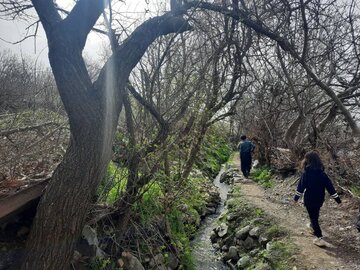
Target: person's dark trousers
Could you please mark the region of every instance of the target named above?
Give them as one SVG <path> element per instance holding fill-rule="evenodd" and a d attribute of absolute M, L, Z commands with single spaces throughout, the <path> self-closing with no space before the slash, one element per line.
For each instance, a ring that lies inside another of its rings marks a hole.
<path fill-rule="evenodd" d="M 314 231 L 314 235 L 317 237 L 322 237 L 322 232 L 319 223 L 319 219 L 320 207 L 310 207 L 306 206 L 307 212 L 308 212 L 312 227 Z"/>
<path fill-rule="evenodd" d="M 241 168 L 242 172 L 245 177 L 248 177 L 250 173 L 252 160 L 251 153 L 240 153 L 241 164 Z"/>

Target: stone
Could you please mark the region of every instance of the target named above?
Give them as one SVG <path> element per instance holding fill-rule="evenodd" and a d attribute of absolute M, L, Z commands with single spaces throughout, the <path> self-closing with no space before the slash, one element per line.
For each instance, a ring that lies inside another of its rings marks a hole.
<path fill-rule="evenodd" d="M 152 267 L 164 264 L 165 260 L 164 256 L 162 256 L 164 255 L 160 253 L 156 255 L 150 260 L 149 265 Z"/>
<path fill-rule="evenodd" d="M 167 269 L 169 268 L 164 265 L 158 265 L 154 268 L 152 269 L 155 270 L 169 270 Z"/>
<path fill-rule="evenodd" d="M 254 257 L 259 253 L 260 249 L 258 248 L 251 250 L 249 253 L 250 256 L 253 257 Z"/>
<path fill-rule="evenodd" d="M 220 249 L 220 245 L 217 243 L 215 243 L 212 245 L 215 250 L 219 250 Z"/>
<path fill-rule="evenodd" d="M 229 249 L 227 245 L 223 245 L 221 248 L 221 251 L 228 251 Z"/>
<path fill-rule="evenodd" d="M 168 262 L 168 267 L 171 269 L 176 269 L 179 265 L 179 260 L 173 253 L 169 253 L 168 256 L 167 260 Z"/>
<path fill-rule="evenodd" d="M 251 264 L 251 260 L 249 256 L 247 255 L 244 256 L 238 260 L 237 264 L 237 268 L 240 269 L 244 269 L 250 265 Z"/>
<path fill-rule="evenodd" d="M 124 251 L 123 253 L 122 251 L 121 257 L 118 261 L 118 265 L 122 268 L 124 268 L 128 270 L 145 270 L 145 269 L 137 258 L 129 252 L 128 251 Z"/>
<path fill-rule="evenodd" d="M 256 245 L 254 239 L 249 236 L 245 239 L 244 243 L 244 247 L 248 250 L 249 250 L 253 249 Z"/>
<path fill-rule="evenodd" d="M 235 236 L 237 239 L 244 240 L 246 239 L 248 235 L 250 230 L 251 230 L 251 228 L 248 224 L 248 226 L 246 226 L 242 228 L 237 231 L 236 230 Z"/>
<path fill-rule="evenodd" d="M 239 217 L 239 214 L 235 212 L 231 213 L 229 213 L 229 214 L 226 219 L 228 220 L 226 221 L 232 221 Z"/>
<path fill-rule="evenodd" d="M 258 240 L 260 245 L 264 246 L 265 248 L 266 246 L 266 244 L 271 240 L 269 239 L 265 236 L 264 235 L 260 235 Z"/>
<path fill-rule="evenodd" d="M 82 237 L 87 241 L 89 245 L 92 245 L 97 246 L 99 243 L 97 236 L 96 230 L 92 228 L 88 225 L 85 225 L 82 231 Z"/>
<path fill-rule="evenodd" d="M 93 247 L 95 250 L 95 256 L 98 258 L 103 258 L 105 255 L 104 251 L 101 250 L 99 246 L 99 241 L 97 237 L 97 233 L 95 229 L 91 228 L 89 225 L 85 225 L 82 231 L 82 236 L 89 246 L 89 247 Z"/>
<path fill-rule="evenodd" d="M 251 237 L 258 238 L 260 236 L 261 230 L 260 232 L 260 227 L 256 227 L 252 228 L 249 232 L 249 234 Z"/>
<path fill-rule="evenodd" d="M 223 237 L 227 234 L 228 230 L 228 226 L 224 223 L 221 223 L 219 227 L 218 233 L 217 231 L 218 236 L 222 238 Z"/>
<path fill-rule="evenodd" d="M 235 246 L 231 246 L 231 248 L 230 246 L 228 252 L 224 254 L 223 259 L 223 261 L 234 260 L 232 261 L 237 261 L 239 258 L 238 252 L 236 247 Z"/>

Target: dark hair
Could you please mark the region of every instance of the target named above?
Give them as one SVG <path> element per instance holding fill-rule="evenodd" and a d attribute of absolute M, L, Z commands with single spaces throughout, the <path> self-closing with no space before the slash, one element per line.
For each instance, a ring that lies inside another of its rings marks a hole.
<path fill-rule="evenodd" d="M 242 135 L 240 138 L 242 139 L 240 140 L 246 140 L 247 136 L 246 138 L 246 135 Z"/>
<path fill-rule="evenodd" d="M 324 170 L 324 166 L 320 158 L 319 154 L 315 151 L 310 151 L 306 153 L 304 159 L 302 163 L 302 166 L 304 170 L 308 169 L 321 170 L 323 171 Z"/>

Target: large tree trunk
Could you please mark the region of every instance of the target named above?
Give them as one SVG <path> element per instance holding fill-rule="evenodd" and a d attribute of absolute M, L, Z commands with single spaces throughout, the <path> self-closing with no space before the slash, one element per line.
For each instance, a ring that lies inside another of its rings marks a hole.
<path fill-rule="evenodd" d="M 96 0 L 79 0 L 66 18 L 62 19 L 58 13 L 52 1 L 31 0 L 44 27 L 48 41 L 50 62 L 61 98 L 69 118 L 71 136 L 69 146 L 63 160 L 56 170 L 39 204 L 36 216 L 27 242 L 26 251 L 21 269 L 40 270 L 54 270 L 69 269 L 76 241 L 81 233 L 92 198 L 102 178 L 110 158 L 112 142 L 122 104 L 122 94 L 131 71 L 138 62 L 148 47 L 158 36 L 176 32 L 184 32 L 191 28 L 184 19 L 167 14 L 150 19 L 138 27 L 110 58 L 101 71 L 98 80 L 93 84 L 87 71 L 82 55 L 82 50 L 85 44 L 88 34 L 103 10 L 105 2 Z"/>
<path fill-rule="evenodd" d="M 83 227 L 90 201 L 99 180 L 102 176 L 107 164 L 108 158 L 104 158 L 102 144 L 98 142 L 101 135 L 95 128 L 91 131 L 84 129 L 83 136 L 83 140 L 77 142 L 72 138 L 66 154 L 62 162 L 57 168 L 38 208 L 37 214 L 33 224 L 31 233 L 27 243 L 27 260 L 22 269 L 69 269 L 69 263 L 72 258 L 74 246 Z"/>

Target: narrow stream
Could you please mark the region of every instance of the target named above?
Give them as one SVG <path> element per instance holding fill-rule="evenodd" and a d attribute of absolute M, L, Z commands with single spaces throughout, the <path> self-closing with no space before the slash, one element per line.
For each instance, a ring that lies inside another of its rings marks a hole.
<path fill-rule="evenodd" d="M 230 187 L 224 183 L 220 183 L 220 176 L 224 171 L 224 167 L 222 167 L 219 173 L 215 178 L 214 183 L 219 189 L 221 200 L 220 204 L 217 209 L 216 213 L 205 218 L 197 234 L 192 242 L 193 248 L 193 256 L 196 270 L 221 270 L 230 269 L 221 261 L 217 260 L 218 258 L 210 240 L 210 236 L 212 231 L 217 225 L 216 221 L 224 209 L 224 203 L 226 199 Z"/>

